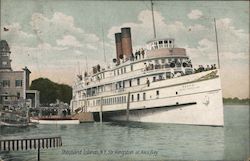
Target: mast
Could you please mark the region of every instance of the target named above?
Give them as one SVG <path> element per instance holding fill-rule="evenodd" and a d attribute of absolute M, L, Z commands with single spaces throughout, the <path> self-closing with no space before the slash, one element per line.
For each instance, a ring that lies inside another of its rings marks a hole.
<path fill-rule="evenodd" d="M 102 35 L 103 43 L 103 47 L 104 61 L 107 66 L 106 55 L 105 50 L 105 46 L 104 41 L 105 43 L 104 39 L 104 35 L 103 24 L 102 27 Z"/>
<path fill-rule="evenodd" d="M 156 38 L 156 32 L 155 25 L 154 12 L 153 5 L 153 1 L 151 0 L 151 7 L 152 17 L 153 25 L 154 39 Z"/>
<path fill-rule="evenodd" d="M 216 49 L 217 53 L 217 57 L 218 65 L 218 69 L 220 69 L 220 63 L 219 50 L 218 43 L 217 30 L 216 23 L 216 19 L 214 18 L 215 34 L 216 38 L 216 47 L 217 51 Z"/>

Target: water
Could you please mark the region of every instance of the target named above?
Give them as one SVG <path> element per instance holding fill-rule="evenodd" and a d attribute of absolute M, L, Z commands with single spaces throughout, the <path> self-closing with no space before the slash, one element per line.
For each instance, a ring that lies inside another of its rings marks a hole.
<path fill-rule="evenodd" d="M 45 136 L 53 136 L 58 135 L 62 136 L 63 143 L 63 147 L 56 149 L 41 149 L 41 160 L 46 161 L 50 161 L 73 160 L 77 161 L 82 160 L 143 160 L 245 160 L 249 154 L 249 106 L 232 105 L 234 106 L 225 106 L 224 110 L 225 120 L 225 127 L 219 127 L 198 126 L 184 125 L 157 124 L 145 123 L 86 123 L 78 125 L 39 125 L 38 127 L 20 128 L 1 128 L 0 137 L 14 137 Z M 24 151 L 4 153 L 0 153 L 0 156 L 5 160 L 25 160 L 29 161 L 36 160 L 37 154 L 35 149 L 30 151 Z"/>

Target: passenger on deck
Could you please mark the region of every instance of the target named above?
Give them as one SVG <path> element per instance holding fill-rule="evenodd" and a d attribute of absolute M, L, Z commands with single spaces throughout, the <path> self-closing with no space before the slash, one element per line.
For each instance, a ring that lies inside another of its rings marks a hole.
<path fill-rule="evenodd" d="M 141 50 L 142 59 L 144 59 L 145 52 L 143 48 Z"/>
<path fill-rule="evenodd" d="M 147 63 L 144 63 L 144 71 L 147 71 L 148 69 Z"/>
<path fill-rule="evenodd" d="M 203 65 L 201 65 L 201 72 L 205 70 L 205 69 Z"/>
<path fill-rule="evenodd" d="M 148 87 L 150 86 L 150 82 L 148 78 L 147 77 L 146 83 Z"/>
<path fill-rule="evenodd" d="M 132 52 L 130 59 L 132 61 L 134 61 L 134 54 Z"/>
<path fill-rule="evenodd" d="M 136 61 L 138 58 L 138 51 L 136 49 L 135 56 Z"/>
<path fill-rule="evenodd" d="M 210 70 L 210 68 L 208 64 L 206 70 L 206 71 Z"/>
<path fill-rule="evenodd" d="M 138 59 L 141 59 L 141 52 L 142 51 L 138 50 Z"/>

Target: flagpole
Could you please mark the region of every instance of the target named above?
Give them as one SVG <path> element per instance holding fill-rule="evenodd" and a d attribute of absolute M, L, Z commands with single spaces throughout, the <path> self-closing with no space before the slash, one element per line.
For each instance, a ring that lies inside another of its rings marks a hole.
<path fill-rule="evenodd" d="M 105 49 L 105 45 L 104 34 L 103 23 L 102 26 L 102 43 L 103 47 L 104 61 L 107 66 L 108 66 L 107 63 Z"/>
<path fill-rule="evenodd" d="M 220 70 L 220 63 L 219 50 L 218 43 L 217 30 L 216 24 L 216 20 L 214 17 L 214 25 L 215 29 L 216 43 L 216 50 L 217 48 L 216 52 L 217 50 L 217 55 L 218 67 Z"/>

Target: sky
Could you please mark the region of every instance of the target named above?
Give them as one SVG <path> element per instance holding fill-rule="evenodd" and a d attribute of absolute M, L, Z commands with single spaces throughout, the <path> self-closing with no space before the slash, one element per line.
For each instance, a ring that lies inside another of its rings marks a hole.
<path fill-rule="evenodd" d="M 17 71 L 26 66 L 31 70 L 31 80 L 41 77 L 46 77 L 56 82 L 72 85 L 76 79 L 76 75 L 87 70 L 91 70 L 92 66 L 99 64 L 103 66 L 107 64 L 112 64 L 112 59 L 115 58 L 115 48 L 114 33 L 119 32 L 121 27 L 131 27 L 133 50 L 146 46 L 146 42 L 153 39 L 153 30 L 150 1 L 103 1 L 65 0 L 1 0 L 1 40 L 7 40 L 11 49 L 12 68 Z M 154 10 L 157 38 L 174 38 L 176 47 L 186 48 L 188 55 L 195 66 L 202 64 L 217 64 L 216 46 L 214 26 L 214 17 L 216 21 L 221 69 L 221 76 L 223 97 L 230 97 L 249 98 L 249 1 L 154 1 Z M 4 31 L 5 27 L 9 31 Z"/>

